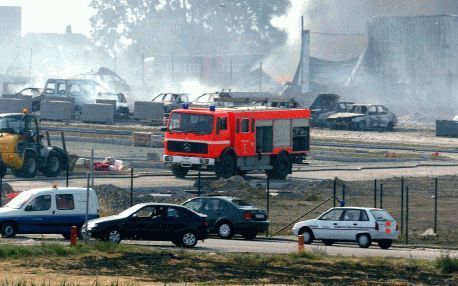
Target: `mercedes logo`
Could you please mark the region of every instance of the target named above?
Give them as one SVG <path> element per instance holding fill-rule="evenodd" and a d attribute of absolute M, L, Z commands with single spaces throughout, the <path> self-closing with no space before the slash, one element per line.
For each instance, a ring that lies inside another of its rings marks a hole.
<path fill-rule="evenodd" d="M 191 150 L 191 145 L 188 143 L 184 143 L 183 146 L 184 151 L 186 152 L 190 152 Z"/>

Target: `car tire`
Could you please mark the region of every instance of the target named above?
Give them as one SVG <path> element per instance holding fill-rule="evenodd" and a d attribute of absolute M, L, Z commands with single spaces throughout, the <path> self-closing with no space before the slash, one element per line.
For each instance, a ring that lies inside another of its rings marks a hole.
<path fill-rule="evenodd" d="M 228 153 L 224 153 L 220 158 L 216 164 L 215 172 L 217 177 L 220 178 L 228 178 L 233 176 L 236 172 L 235 164 L 235 160 L 233 156 Z"/>
<path fill-rule="evenodd" d="M 384 240 L 380 240 L 377 242 L 380 248 L 383 249 L 387 249 L 391 247 L 392 245 L 392 240 L 388 239 Z"/>
<path fill-rule="evenodd" d="M 395 123 L 392 122 L 388 123 L 387 128 L 386 130 L 391 131 L 394 129 L 394 124 Z"/>
<path fill-rule="evenodd" d="M 3 238 L 12 238 L 16 236 L 17 231 L 16 226 L 14 223 L 10 222 L 7 222 L 3 224 L 1 228 L 1 234 Z"/>
<path fill-rule="evenodd" d="M 312 231 L 308 229 L 302 229 L 299 231 L 299 235 L 303 235 L 304 239 L 304 244 L 312 244 L 314 236 Z"/>
<path fill-rule="evenodd" d="M 36 176 L 38 169 L 38 159 L 37 155 L 33 152 L 28 151 L 24 156 L 23 165 L 20 169 L 12 171 L 16 177 L 28 178 L 32 178 Z"/>
<path fill-rule="evenodd" d="M 223 239 L 231 239 L 233 235 L 233 226 L 228 222 L 222 222 L 218 224 L 217 231 L 218 236 Z"/>
<path fill-rule="evenodd" d="M 193 232 L 186 232 L 181 236 L 181 240 L 180 242 L 181 246 L 185 247 L 186 248 L 190 248 L 194 247 L 197 243 L 197 239 L 198 240 L 196 236 Z"/>
<path fill-rule="evenodd" d="M 274 161 L 272 165 L 274 169 L 270 170 L 266 170 L 266 174 L 269 178 L 276 179 L 285 179 L 290 172 L 291 166 L 291 161 L 289 155 L 285 151 L 274 158 Z"/>
<path fill-rule="evenodd" d="M 255 239 L 257 235 L 257 231 L 255 230 L 248 230 L 241 233 L 241 234 L 243 238 L 247 240 L 251 240 Z"/>
<path fill-rule="evenodd" d="M 122 238 L 121 232 L 117 229 L 109 229 L 105 234 L 104 241 L 107 241 L 113 243 L 118 244 L 121 242 Z"/>
<path fill-rule="evenodd" d="M 323 244 L 327 246 L 332 246 L 334 243 L 334 241 L 332 240 L 322 240 Z"/>
<path fill-rule="evenodd" d="M 367 248 L 371 245 L 372 241 L 371 238 L 369 234 L 361 234 L 357 236 L 356 240 L 359 247 L 363 248 Z"/>
<path fill-rule="evenodd" d="M 43 173 L 46 177 L 55 177 L 59 175 L 62 169 L 63 164 L 61 156 L 55 151 L 50 151 L 48 157 L 46 161 L 46 164 L 42 171 Z"/>
<path fill-rule="evenodd" d="M 171 170 L 172 170 L 173 175 L 177 178 L 185 178 L 188 173 L 189 169 L 181 167 L 182 166 L 172 166 Z"/>

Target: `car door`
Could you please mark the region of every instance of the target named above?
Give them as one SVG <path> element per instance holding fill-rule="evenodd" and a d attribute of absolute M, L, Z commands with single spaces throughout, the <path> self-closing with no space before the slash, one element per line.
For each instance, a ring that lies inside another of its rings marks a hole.
<path fill-rule="evenodd" d="M 25 233 L 55 233 L 56 223 L 54 215 L 55 211 L 54 207 L 52 203 L 52 193 L 44 193 L 39 195 L 34 198 L 24 207 L 24 211 L 23 215 L 18 219 L 20 232 Z"/>
<path fill-rule="evenodd" d="M 377 107 L 373 105 L 370 105 L 367 111 L 367 117 L 368 121 L 367 122 L 367 126 L 370 128 L 375 128 L 379 127 L 379 120 L 380 122 L 379 116 L 377 111 Z"/>
<path fill-rule="evenodd" d="M 340 223 L 340 219 L 345 209 L 332 209 L 322 215 L 316 220 L 316 224 L 311 226 L 315 239 L 335 239 L 339 237 L 336 231 L 336 227 L 338 227 Z"/>
<path fill-rule="evenodd" d="M 189 211 L 181 207 L 177 207 L 169 206 L 167 209 L 167 216 L 166 221 L 164 225 L 164 239 L 171 240 L 177 236 L 175 234 L 179 233 L 183 230 L 190 226 L 190 220 Z"/>
<path fill-rule="evenodd" d="M 341 239 L 346 240 L 355 240 L 357 235 L 361 230 L 363 226 L 363 222 L 361 220 L 362 217 L 361 210 L 357 209 L 346 209 L 343 214 L 340 222 L 337 227 L 339 230 Z M 367 219 L 367 214 L 366 217 Z"/>
<path fill-rule="evenodd" d="M 255 146 L 254 141 L 255 143 L 254 120 L 250 118 L 243 117 L 236 120 L 236 131 L 238 134 L 238 139 L 236 143 L 236 151 L 238 155 L 243 156 L 251 155 L 255 153 Z"/>
<path fill-rule="evenodd" d="M 75 213 L 75 199 L 73 194 L 55 194 L 55 201 L 56 207 L 54 215 L 54 219 L 56 223 L 57 233 L 70 233 L 72 225 L 81 226 L 85 219 L 82 213 L 79 214 Z"/>
<path fill-rule="evenodd" d="M 203 208 L 203 214 L 206 214 L 209 226 L 209 228 L 214 229 L 218 220 L 221 216 L 222 214 L 220 208 L 220 199 L 214 198 L 210 199 L 207 199 Z"/>
<path fill-rule="evenodd" d="M 377 109 L 380 122 L 379 123 L 379 127 L 381 127 L 386 128 L 391 121 L 391 117 L 388 113 L 386 109 L 382 106 L 377 106 Z"/>
<path fill-rule="evenodd" d="M 157 236 L 157 232 L 160 232 L 161 221 L 158 214 L 162 211 L 166 211 L 161 209 L 156 206 L 145 206 L 132 215 L 128 221 L 123 225 L 123 227 L 129 237 L 133 237 L 137 239 L 148 240 L 153 240 Z M 163 216 L 167 215 L 164 212 Z"/>

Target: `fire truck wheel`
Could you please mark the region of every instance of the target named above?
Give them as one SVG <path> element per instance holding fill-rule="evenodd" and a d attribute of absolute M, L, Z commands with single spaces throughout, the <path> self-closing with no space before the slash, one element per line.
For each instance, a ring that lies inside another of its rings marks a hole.
<path fill-rule="evenodd" d="M 172 169 L 171 169 L 174 176 L 178 178 L 183 178 L 187 175 L 188 171 L 189 170 L 180 166 L 172 166 Z"/>
<path fill-rule="evenodd" d="M 286 153 L 282 153 L 277 156 L 274 159 L 273 165 L 273 169 L 271 170 L 266 170 L 266 173 L 269 178 L 280 179 L 285 179 L 290 172 L 291 164 L 291 162 L 288 154 Z"/>
<path fill-rule="evenodd" d="M 234 175 L 236 170 L 234 157 L 230 154 L 226 153 L 222 155 L 217 163 L 215 171 L 217 177 L 228 178 Z"/>

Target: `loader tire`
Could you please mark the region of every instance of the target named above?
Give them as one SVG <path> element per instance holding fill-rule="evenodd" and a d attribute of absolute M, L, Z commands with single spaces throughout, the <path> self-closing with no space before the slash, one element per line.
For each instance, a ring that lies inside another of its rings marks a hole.
<path fill-rule="evenodd" d="M 50 151 L 48 157 L 46 161 L 46 164 L 42 171 L 45 176 L 48 177 L 55 177 L 59 175 L 63 167 L 63 164 L 61 156 L 55 151 Z"/>
<path fill-rule="evenodd" d="M 16 170 L 13 170 L 14 175 L 17 177 L 28 178 L 32 178 L 36 176 L 38 169 L 38 165 L 39 161 L 37 155 L 33 152 L 28 151 L 24 156 L 23 165 L 20 169 Z"/>

